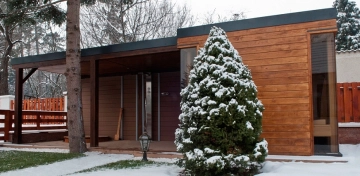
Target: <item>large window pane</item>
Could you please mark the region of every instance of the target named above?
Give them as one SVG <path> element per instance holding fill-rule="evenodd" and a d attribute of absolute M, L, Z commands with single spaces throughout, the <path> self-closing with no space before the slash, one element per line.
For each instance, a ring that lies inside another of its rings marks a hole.
<path fill-rule="evenodd" d="M 196 48 L 187 48 L 185 49 L 181 49 L 181 67 L 180 71 L 181 75 L 181 88 L 182 88 L 186 87 L 189 81 L 188 79 L 190 70 L 192 69 L 194 57 L 196 56 Z"/>
<path fill-rule="evenodd" d="M 311 36 L 312 81 L 313 103 L 314 136 L 314 154 L 336 154 L 340 151 L 338 150 L 337 131 L 336 101 L 336 81 L 335 58 L 334 33 L 327 33 L 325 34 L 317 34 Z"/>

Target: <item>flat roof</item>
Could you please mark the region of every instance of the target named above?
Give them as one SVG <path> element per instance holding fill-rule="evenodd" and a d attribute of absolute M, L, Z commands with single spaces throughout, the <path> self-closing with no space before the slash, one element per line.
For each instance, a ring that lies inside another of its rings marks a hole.
<path fill-rule="evenodd" d="M 208 35 L 209 31 L 212 26 L 216 26 L 221 28 L 225 30 L 226 32 L 242 30 L 282 25 L 299 23 L 316 21 L 332 19 L 336 19 L 337 15 L 337 12 L 335 8 L 329 8 L 317 10 L 307 11 L 292 13 L 256 18 L 225 22 L 179 29 L 177 31 L 177 36 L 173 37 L 150 40 L 127 43 L 98 47 L 83 49 L 81 51 L 81 57 L 120 52 L 154 48 L 160 47 L 173 46 L 177 46 L 177 38 L 189 37 L 193 36 L 204 35 Z M 65 52 L 57 52 L 46 54 L 38 55 L 16 58 L 11 59 L 11 64 L 15 65 L 38 62 L 51 61 L 57 60 L 65 58 Z"/>
<path fill-rule="evenodd" d="M 204 35 L 208 35 L 210 30 L 212 26 L 216 26 L 221 28 L 227 32 L 242 30 L 257 28 L 276 26 L 290 24 L 292 24 L 308 22 L 324 20 L 332 19 L 336 19 L 337 15 L 337 10 L 334 8 L 329 8 L 325 9 L 290 13 L 263 17 L 247 19 L 226 22 L 210 24 L 206 25 L 192 27 L 186 28 L 182 28 L 177 30 L 177 37 L 180 38 L 195 36 Z"/>
<path fill-rule="evenodd" d="M 177 44 L 177 37 L 168 37 L 170 38 L 165 38 L 150 40 L 141 41 L 128 43 L 124 43 L 118 44 L 99 47 L 90 48 L 82 49 L 81 52 L 81 57 L 92 56 L 96 55 L 114 53 L 128 51 L 146 49 L 162 47 L 171 46 L 176 46 Z M 11 64 L 14 65 L 29 63 L 49 61 L 64 59 L 65 59 L 66 54 L 64 50 L 63 52 L 59 52 L 37 55 L 30 56 L 15 58 L 11 59 Z"/>

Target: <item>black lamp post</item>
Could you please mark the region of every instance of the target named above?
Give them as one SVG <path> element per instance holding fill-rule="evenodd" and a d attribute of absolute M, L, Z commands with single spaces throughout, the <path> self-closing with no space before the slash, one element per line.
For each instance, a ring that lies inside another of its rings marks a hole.
<path fill-rule="evenodd" d="M 139 138 L 140 143 L 141 147 L 141 149 L 143 152 L 143 157 L 142 161 L 148 161 L 147 158 L 147 152 L 149 148 L 151 140 L 150 141 L 150 137 L 145 131 L 144 134 L 142 134 Z"/>

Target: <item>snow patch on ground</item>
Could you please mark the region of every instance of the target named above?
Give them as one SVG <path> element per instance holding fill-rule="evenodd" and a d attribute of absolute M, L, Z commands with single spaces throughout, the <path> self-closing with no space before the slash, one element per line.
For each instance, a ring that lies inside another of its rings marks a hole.
<path fill-rule="evenodd" d="M 132 176 L 177 176 L 181 170 L 182 169 L 178 167 L 173 165 L 174 166 L 151 166 L 134 169 L 130 169 L 112 170 L 104 170 L 87 173 L 83 173 L 75 174 L 77 176 L 97 176 L 101 175 L 112 176 L 120 176 L 118 175 Z"/>
<path fill-rule="evenodd" d="M 276 162 L 266 161 L 262 170 L 260 171 L 263 173 L 258 176 L 302 176 L 306 175 L 319 176 L 332 176 L 347 175 L 351 176 L 360 175 L 360 167 L 358 167 L 360 160 L 360 144 L 356 145 L 342 144 L 344 145 L 340 145 L 340 151 L 343 155 L 343 157 L 332 157 L 331 159 L 347 160 L 347 163 L 314 163 L 292 162 Z M 309 156 L 310 160 L 314 160 L 323 158 L 325 159 L 330 157 L 324 156 Z M 296 156 L 293 158 L 307 158 L 304 156 Z M 277 158 L 286 157 L 284 156 L 277 156 Z"/>
<path fill-rule="evenodd" d="M 347 123 L 338 123 L 338 127 L 360 127 L 360 123 L 358 122 L 351 122 Z"/>

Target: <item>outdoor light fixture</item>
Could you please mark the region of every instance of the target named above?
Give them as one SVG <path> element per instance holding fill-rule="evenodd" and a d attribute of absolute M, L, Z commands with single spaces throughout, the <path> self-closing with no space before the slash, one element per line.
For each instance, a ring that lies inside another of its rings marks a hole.
<path fill-rule="evenodd" d="M 147 152 L 149 148 L 151 140 L 150 141 L 150 136 L 145 132 L 139 137 L 140 145 L 141 145 L 141 149 L 143 152 L 143 157 L 142 161 L 148 161 L 147 158 Z"/>

